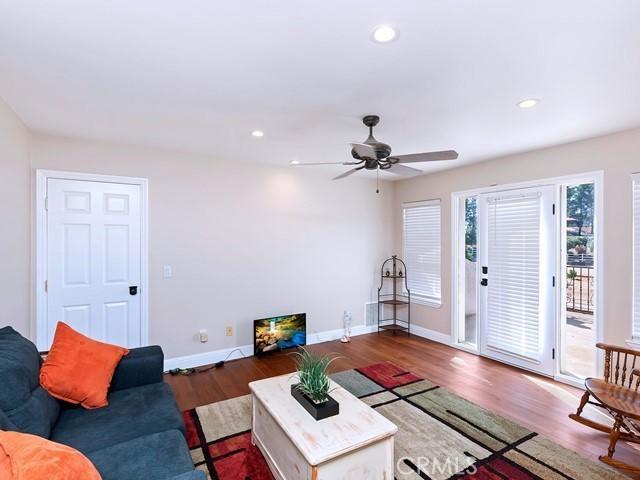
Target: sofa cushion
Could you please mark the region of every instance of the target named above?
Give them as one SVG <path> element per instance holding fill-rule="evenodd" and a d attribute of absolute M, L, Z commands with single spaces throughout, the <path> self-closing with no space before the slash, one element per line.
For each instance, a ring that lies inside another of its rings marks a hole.
<path fill-rule="evenodd" d="M 163 382 L 164 355 L 161 347 L 156 345 L 130 349 L 129 354 L 122 358 L 115 371 L 111 384 L 110 391 L 123 390 L 129 388 L 155 383 Z"/>
<path fill-rule="evenodd" d="M 108 396 L 109 405 L 99 409 L 88 410 L 75 406 L 63 409 L 52 433 L 52 440 L 69 445 L 86 454 L 143 436 L 172 429 L 184 431 L 184 425 L 169 386 L 163 382 L 113 392 Z"/>
<path fill-rule="evenodd" d="M 7 413 L 8 418 L 16 425 L 16 429 L 24 433 L 29 433 L 46 438 L 50 438 L 51 429 L 56 422 L 60 411 L 60 405 L 58 401 L 52 397 L 42 388 L 39 385 L 28 398 L 24 404 Z"/>
<path fill-rule="evenodd" d="M 49 438 L 51 427 L 55 422 L 58 416 L 60 408 L 58 401 L 46 393 L 39 385 L 39 371 L 42 360 L 35 345 L 10 327 L 0 329 L 0 387 L 0 408 L 14 427 L 10 429 Z"/>
<path fill-rule="evenodd" d="M 101 474 L 103 480 L 169 479 L 187 472 L 194 471 L 193 463 L 182 433 L 177 430 L 170 430 L 140 437 L 90 453 L 88 457 Z"/>
<path fill-rule="evenodd" d="M 18 429 L 2 410 L 0 410 L 0 430 L 11 431 L 17 431 Z"/>

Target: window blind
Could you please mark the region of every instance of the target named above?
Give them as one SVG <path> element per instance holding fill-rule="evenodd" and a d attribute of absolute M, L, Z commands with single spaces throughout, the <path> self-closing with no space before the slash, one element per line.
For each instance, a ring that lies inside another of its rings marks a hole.
<path fill-rule="evenodd" d="M 488 262 L 490 266 L 487 305 L 487 346 L 496 349 L 538 361 L 541 352 L 540 303 L 540 233 L 541 199 L 538 193 L 509 197 L 488 199 Z"/>
<path fill-rule="evenodd" d="M 417 297 L 439 304 L 441 300 L 441 276 L 440 272 L 441 260 L 441 206 L 439 200 L 429 201 L 403 205 L 403 242 L 404 260 L 407 266 L 407 283 L 413 299 Z"/>
<path fill-rule="evenodd" d="M 640 340 L 640 173 L 633 176 L 633 273 L 633 328 L 632 335 L 634 340 Z"/>

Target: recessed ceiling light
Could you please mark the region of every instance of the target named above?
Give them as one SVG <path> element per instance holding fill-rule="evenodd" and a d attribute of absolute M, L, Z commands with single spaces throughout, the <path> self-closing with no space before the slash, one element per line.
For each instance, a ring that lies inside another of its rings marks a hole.
<path fill-rule="evenodd" d="M 526 99 L 519 102 L 518 105 L 521 108 L 530 108 L 535 106 L 539 103 L 539 99 L 530 98 L 532 99 Z"/>
<path fill-rule="evenodd" d="M 297 165 L 301 163 L 297 160 L 292 160 L 290 163 L 290 165 Z"/>
<path fill-rule="evenodd" d="M 374 31 L 373 36 L 374 40 L 379 43 L 388 43 L 395 39 L 397 34 L 393 27 L 386 25 L 381 25 L 376 27 Z"/>
<path fill-rule="evenodd" d="M 255 130 L 250 134 L 255 137 L 262 137 L 264 136 L 264 132 L 260 130 Z"/>

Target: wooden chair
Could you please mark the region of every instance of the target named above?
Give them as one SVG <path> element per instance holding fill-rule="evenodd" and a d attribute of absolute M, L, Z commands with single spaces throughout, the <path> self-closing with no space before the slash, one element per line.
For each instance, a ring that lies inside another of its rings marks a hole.
<path fill-rule="evenodd" d="M 600 460 L 614 467 L 630 471 L 636 473 L 640 473 L 640 465 L 633 466 L 613 458 L 616 445 L 619 440 L 640 443 L 640 351 L 599 343 L 596 347 L 605 351 L 604 379 L 590 378 L 585 379 L 586 391 L 582 397 L 576 413 L 569 415 L 571 419 L 595 429 L 610 434 L 610 440 L 607 455 L 599 456 Z M 613 427 L 588 419 L 582 416 L 583 409 L 588 403 L 604 410 L 612 417 Z"/>

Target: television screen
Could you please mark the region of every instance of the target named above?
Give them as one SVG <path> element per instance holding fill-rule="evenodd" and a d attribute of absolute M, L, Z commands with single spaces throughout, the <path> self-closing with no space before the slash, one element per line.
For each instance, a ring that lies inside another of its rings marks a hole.
<path fill-rule="evenodd" d="M 306 313 L 290 315 L 254 320 L 254 354 L 259 355 L 272 351 L 281 350 L 300 346 L 306 344 Z"/>

